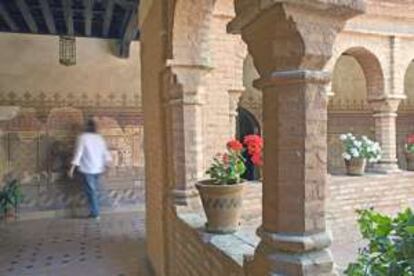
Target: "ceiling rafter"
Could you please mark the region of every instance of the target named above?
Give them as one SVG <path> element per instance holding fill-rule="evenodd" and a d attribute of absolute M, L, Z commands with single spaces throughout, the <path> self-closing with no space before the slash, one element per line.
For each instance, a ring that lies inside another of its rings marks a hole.
<path fill-rule="evenodd" d="M 105 11 L 103 27 L 103 36 L 106 37 L 108 36 L 112 20 L 113 16 L 114 5 L 114 1 L 112 0 L 107 0 Z"/>
<path fill-rule="evenodd" d="M 85 35 L 87 36 L 91 36 L 92 30 L 93 11 L 94 0 L 84 0 L 85 10 L 84 9 L 85 27 Z"/>
<path fill-rule="evenodd" d="M 132 41 L 136 38 L 138 31 L 138 13 L 136 8 L 130 12 L 130 14 L 129 19 L 122 38 L 119 44 L 119 48 L 118 53 L 120 57 L 124 58 L 128 58 L 129 56 L 130 45 Z"/>
<path fill-rule="evenodd" d="M 56 34 L 56 29 L 54 20 L 53 15 L 50 8 L 49 4 L 47 0 L 39 0 L 42 12 L 45 19 L 46 24 L 50 33 L 52 34 Z"/>
<path fill-rule="evenodd" d="M 26 0 L 16 0 L 16 3 L 18 7 L 20 12 L 25 20 L 25 22 L 31 31 L 31 32 L 36 33 L 38 32 L 38 28 L 36 23 L 29 8 L 29 7 L 25 1 Z"/>
<path fill-rule="evenodd" d="M 9 27 L 11 31 L 15 32 L 19 30 L 18 26 L 16 24 L 12 18 L 10 16 L 7 10 L 4 6 L 2 2 L 0 2 L 0 15 L 8 26 Z"/>
<path fill-rule="evenodd" d="M 72 1 L 70 0 L 62 0 L 62 4 L 63 8 L 64 16 L 66 27 L 66 34 L 69 36 L 74 36 L 74 27 L 73 20 Z"/>

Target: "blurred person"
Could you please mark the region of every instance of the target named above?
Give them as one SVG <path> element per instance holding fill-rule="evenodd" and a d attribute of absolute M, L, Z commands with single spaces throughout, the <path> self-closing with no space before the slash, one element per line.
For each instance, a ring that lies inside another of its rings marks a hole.
<path fill-rule="evenodd" d="M 90 211 L 89 217 L 91 218 L 100 219 L 100 210 L 97 189 L 99 188 L 101 175 L 104 173 L 111 162 L 111 156 L 108 150 L 107 145 L 103 137 L 98 133 L 96 121 L 90 118 L 86 123 L 84 132 L 78 137 L 70 169 L 68 173 L 69 177 L 73 178 L 76 168 L 82 176 L 82 180 Z"/>

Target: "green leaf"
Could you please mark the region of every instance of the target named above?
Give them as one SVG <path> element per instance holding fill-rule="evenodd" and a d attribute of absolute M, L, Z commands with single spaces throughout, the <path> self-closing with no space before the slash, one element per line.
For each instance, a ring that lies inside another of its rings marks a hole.
<path fill-rule="evenodd" d="M 414 235 L 414 226 L 406 226 L 405 229 L 407 232 Z"/>

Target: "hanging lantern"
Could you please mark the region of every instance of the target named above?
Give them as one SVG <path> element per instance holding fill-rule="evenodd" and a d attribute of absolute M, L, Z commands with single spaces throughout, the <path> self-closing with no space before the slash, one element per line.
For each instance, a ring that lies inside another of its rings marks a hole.
<path fill-rule="evenodd" d="M 60 36 L 59 41 L 59 60 L 60 64 L 67 66 L 75 65 L 76 63 L 76 39 L 75 37 L 67 36 Z"/>

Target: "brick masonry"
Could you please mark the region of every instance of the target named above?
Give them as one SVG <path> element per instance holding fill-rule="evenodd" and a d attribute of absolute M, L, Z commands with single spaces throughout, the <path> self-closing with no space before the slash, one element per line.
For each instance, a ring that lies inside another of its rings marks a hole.
<path fill-rule="evenodd" d="M 356 222 L 357 216 L 355 212 L 357 209 L 374 207 L 376 210 L 390 214 L 394 214 L 406 207 L 414 208 L 414 173 L 410 172 L 405 172 L 395 175 L 368 175 L 361 177 L 333 176 L 329 178 L 328 197 L 326 208 L 327 212 L 327 219 L 333 234 L 336 243 L 340 244 L 354 241 L 360 239 Z"/>

